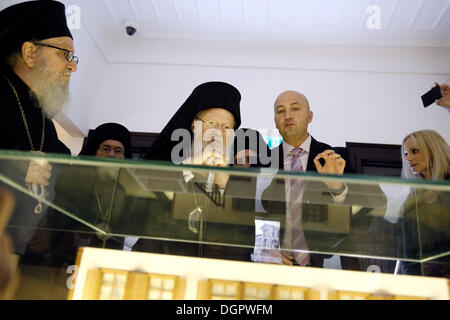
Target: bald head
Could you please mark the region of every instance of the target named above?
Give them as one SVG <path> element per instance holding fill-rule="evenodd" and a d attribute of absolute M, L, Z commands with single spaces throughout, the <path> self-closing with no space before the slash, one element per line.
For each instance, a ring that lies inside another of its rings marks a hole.
<path fill-rule="evenodd" d="M 305 95 L 296 91 L 290 90 L 287 91 L 285 91 L 279 95 L 275 101 L 274 105 L 274 109 L 276 110 L 278 106 L 285 106 L 288 101 L 290 105 L 292 103 L 297 103 L 302 106 L 305 106 L 309 112 L 310 108 L 309 103 Z"/>
<path fill-rule="evenodd" d="M 274 118 L 276 126 L 284 140 L 289 144 L 296 147 L 302 144 L 308 136 L 308 126 L 313 118 L 313 114 L 310 110 L 309 103 L 305 95 L 295 91 L 290 90 L 282 93 L 278 96 L 274 104 Z"/>

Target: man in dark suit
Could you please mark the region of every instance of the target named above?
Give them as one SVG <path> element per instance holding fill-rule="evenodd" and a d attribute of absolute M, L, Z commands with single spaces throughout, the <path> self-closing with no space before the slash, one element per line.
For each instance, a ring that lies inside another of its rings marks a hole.
<path fill-rule="evenodd" d="M 272 159 L 279 161 L 271 166 L 283 170 L 303 172 L 308 171 L 314 171 L 323 174 L 341 175 L 354 172 L 345 159 L 347 155 L 345 148 L 333 148 L 329 145 L 315 140 L 308 132 L 308 126 L 313 118 L 313 113 L 310 109 L 308 100 L 303 94 L 293 91 L 287 91 L 279 94 L 274 105 L 275 119 L 276 126 L 283 138 L 282 145 L 272 150 Z M 298 210 L 295 214 L 300 216 L 300 220 L 304 220 L 307 215 L 315 212 L 321 214 L 325 211 L 329 210 L 330 204 L 336 204 L 337 210 L 344 209 L 342 217 L 348 220 L 346 227 L 350 227 L 351 205 L 359 203 L 364 206 L 375 207 L 383 207 L 386 203 L 386 198 L 378 187 L 373 187 L 378 190 L 370 190 L 371 197 L 361 196 L 365 191 L 359 190 L 358 194 L 353 192 L 353 186 L 337 181 L 306 181 L 302 182 L 301 190 L 297 192 L 294 200 L 292 197 L 293 179 L 273 179 L 269 187 L 263 192 L 262 201 L 264 208 L 272 218 L 279 219 L 283 230 L 280 235 L 281 248 L 299 249 L 294 243 L 296 234 L 293 220 L 298 220 L 292 216 L 292 211 Z M 335 245 L 324 238 L 324 234 L 320 232 L 310 232 L 302 227 L 304 250 L 317 251 L 329 251 Z M 302 264 L 294 257 L 296 253 L 291 254 L 281 250 L 281 261 L 285 264 L 296 264 L 322 267 L 325 256 L 320 254 L 304 254 Z M 298 202 L 297 209 L 292 209 L 294 202 Z M 274 250 L 269 254 L 280 255 L 278 251 Z M 358 188 L 367 188 L 367 186 L 361 186 Z"/>

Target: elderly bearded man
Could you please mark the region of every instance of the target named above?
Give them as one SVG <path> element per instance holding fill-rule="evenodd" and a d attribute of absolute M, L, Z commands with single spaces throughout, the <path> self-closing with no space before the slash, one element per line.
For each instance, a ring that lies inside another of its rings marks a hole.
<path fill-rule="evenodd" d="M 69 98 L 69 83 L 72 72 L 77 70 L 78 59 L 74 54 L 73 39 L 67 25 L 64 5 L 56 1 L 30 1 L 13 5 L 0 11 L 0 106 L 2 113 L 0 120 L 0 149 L 60 153 L 70 154 L 70 150 L 59 140 L 52 119 L 67 106 Z M 37 224 L 46 211 L 45 206 L 40 202 L 36 203 L 29 197 L 22 194 L 16 194 L 17 207 L 11 218 L 11 224 L 27 225 L 29 229 L 10 230 L 16 253 L 22 254 Z M 50 164 L 31 161 L 28 167 L 19 162 L 15 163 L 2 161 L 2 173 L 10 175 L 16 181 L 24 181 L 31 192 L 39 193 L 40 189 L 44 195 L 48 193 L 46 187 L 52 184 L 50 180 L 52 173 L 56 175 Z"/>
<path fill-rule="evenodd" d="M 69 98 L 69 83 L 72 72 L 76 72 L 78 59 L 74 54 L 74 48 L 72 36 L 67 26 L 64 5 L 56 1 L 32 1 L 17 4 L 0 11 L 0 103 L 2 110 L 2 116 L 0 120 L 0 149 L 28 150 L 45 152 L 70 153 L 67 147 L 58 139 L 55 128 L 51 120 L 62 111 Z"/>

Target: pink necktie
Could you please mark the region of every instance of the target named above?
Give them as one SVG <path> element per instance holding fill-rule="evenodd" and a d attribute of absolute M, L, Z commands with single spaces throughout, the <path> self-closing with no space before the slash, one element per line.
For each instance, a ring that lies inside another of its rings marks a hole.
<path fill-rule="evenodd" d="M 300 179 L 290 179 L 290 193 L 288 205 L 288 217 L 291 223 L 291 228 L 292 250 L 308 250 L 303 228 L 302 219 L 302 202 L 300 198 L 301 192 L 304 185 L 304 181 Z M 291 171 L 303 172 L 303 167 L 299 157 L 307 152 L 298 147 L 293 149 L 289 155 L 292 156 L 291 167 Z M 299 265 L 303 266 L 307 264 L 311 258 L 309 253 L 294 251 L 293 256 Z"/>

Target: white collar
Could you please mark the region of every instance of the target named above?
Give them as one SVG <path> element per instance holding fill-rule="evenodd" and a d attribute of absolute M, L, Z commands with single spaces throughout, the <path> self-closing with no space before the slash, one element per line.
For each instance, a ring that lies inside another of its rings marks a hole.
<path fill-rule="evenodd" d="M 287 156 L 292 150 L 293 149 L 297 147 L 295 147 L 290 145 L 286 142 L 283 140 L 282 144 L 283 146 L 283 158 L 285 159 Z M 299 147 L 303 149 L 308 154 L 309 154 L 311 142 L 312 141 L 311 136 L 312 135 L 308 135 L 308 137 Z"/>

